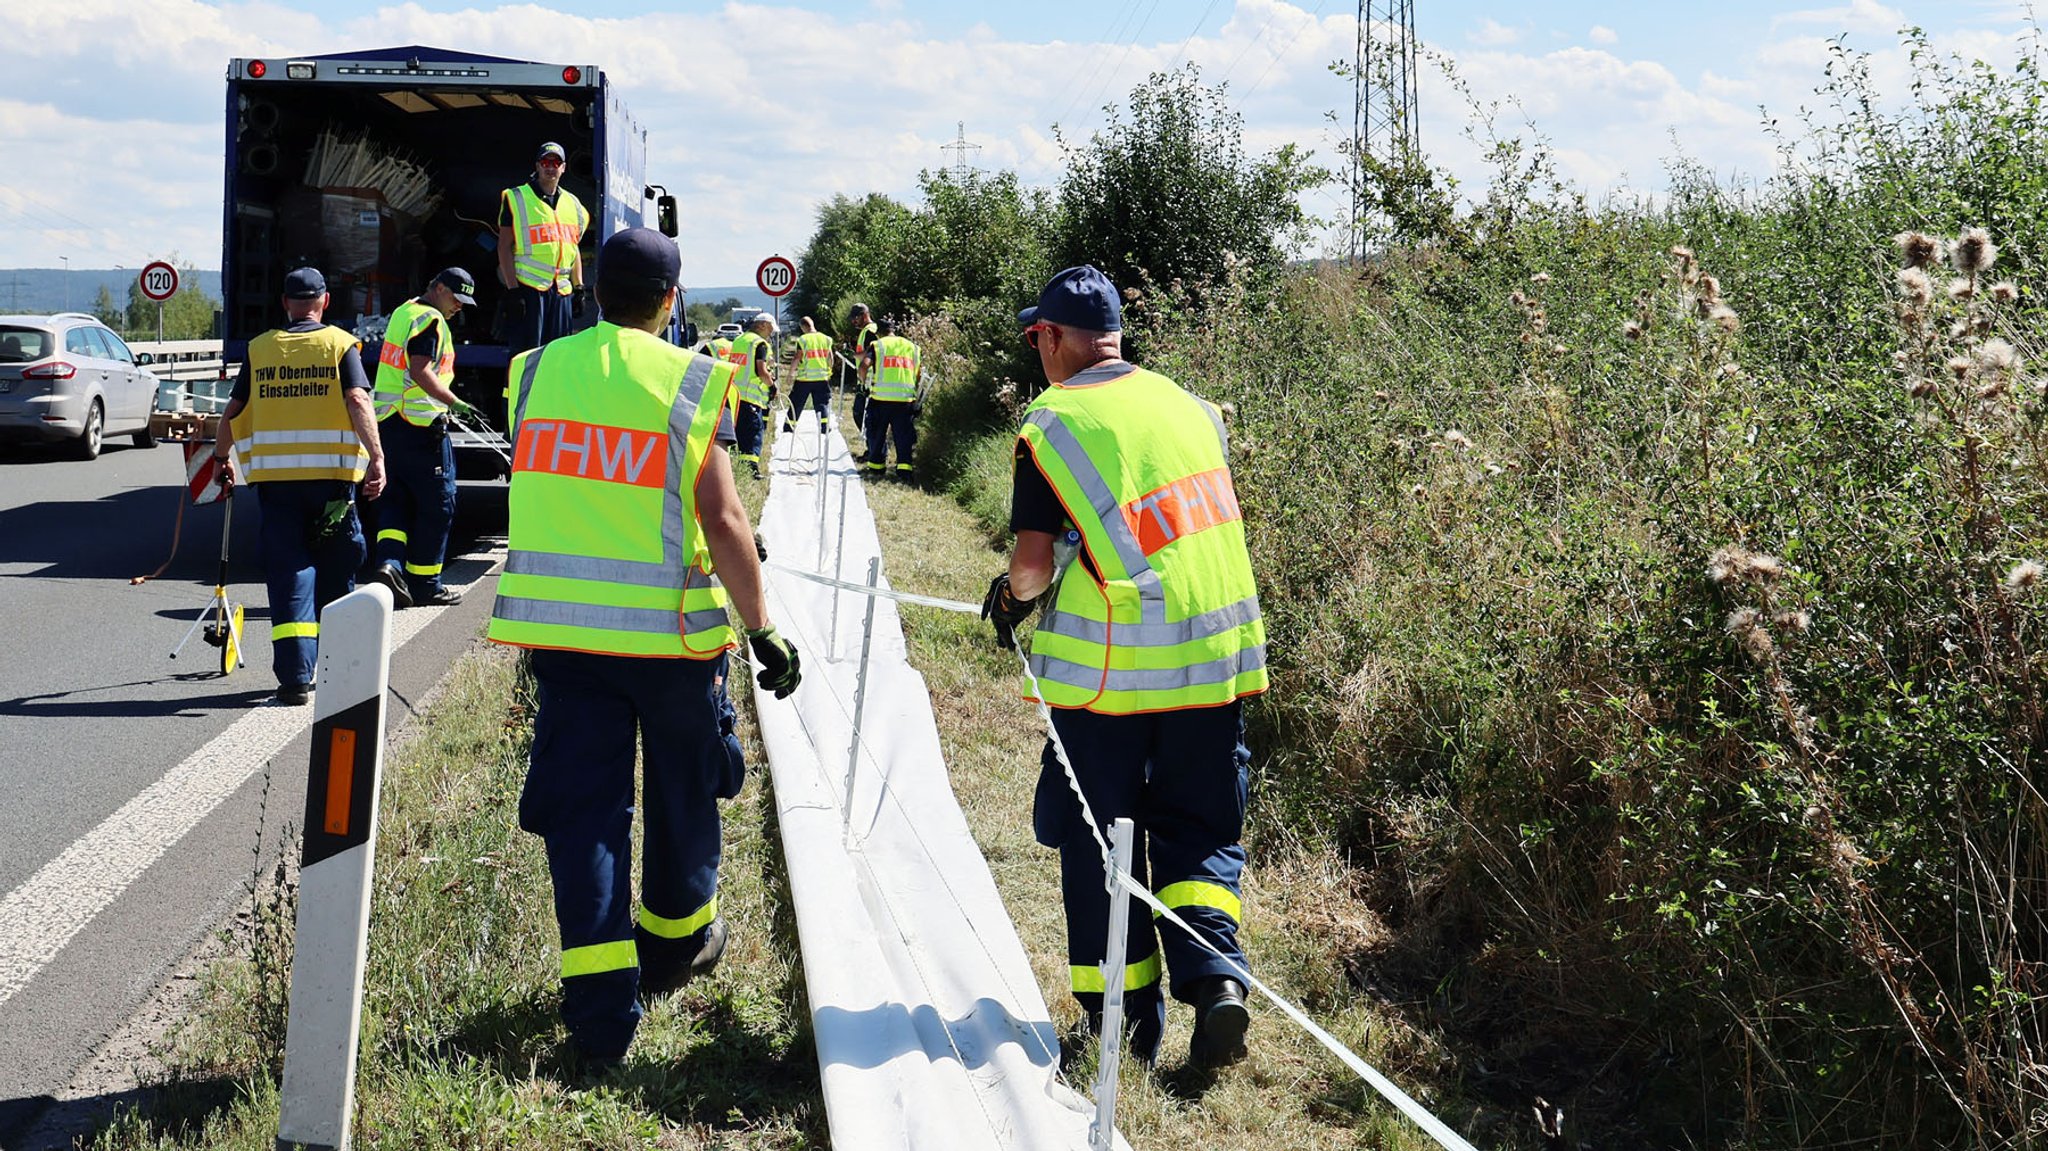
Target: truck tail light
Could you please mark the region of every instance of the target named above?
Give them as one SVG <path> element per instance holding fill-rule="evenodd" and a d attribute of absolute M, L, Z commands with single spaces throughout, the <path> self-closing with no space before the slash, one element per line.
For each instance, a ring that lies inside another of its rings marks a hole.
<path fill-rule="evenodd" d="M 267 73 L 267 64 L 261 60 L 253 60 L 248 63 L 246 70 L 248 76 L 253 79 L 260 79 L 265 77 Z"/>
<path fill-rule="evenodd" d="M 61 380 L 73 378 L 77 372 L 75 366 L 69 362 L 59 360 L 34 366 L 23 370 L 22 375 L 24 379 L 47 380 Z"/>
<path fill-rule="evenodd" d="M 564 84 L 574 85 L 580 83 L 582 76 L 581 68 L 575 66 L 566 66 L 561 73 Z"/>

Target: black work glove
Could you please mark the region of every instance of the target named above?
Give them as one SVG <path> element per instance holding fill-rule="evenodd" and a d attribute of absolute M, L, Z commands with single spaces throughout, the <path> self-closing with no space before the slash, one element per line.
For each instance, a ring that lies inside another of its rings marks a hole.
<path fill-rule="evenodd" d="M 765 562 L 768 558 L 768 550 L 760 532 L 756 530 L 753 534 L 754 546 L 759 560 Z"/>
<path fill-rule="evenodd" d="M 776 384 L 771 384 L 768 389 L 769 406 L 772 408 L 776 402 L 779 396 L 779 388 Z"/>
<path fill-rule="evenodd" d="M 582 318 L 587 311 L 591 297 L 589 287 L 579 285 L 572 290 L 571 303 L 572 316 L 576 318 Z"/>
<path fill-rule="evenodd" d="M 999 647 L 1015 651 L 1016 645 L 1014 633 L 1016 626 L 1029 617 L 1037 600 L 1020 600 L 1011 593 L 1009 575 L 1005 572 L 993 578 L 981 609 L 981 618 L 992 623 Z"/>
<path fill-rule="evenodd" d="M 797 649 L 771 626 L 766 628 L 748 632 L 749 645 L 758 669 L 757 682 L 762 688 L 772 691 L 778 700 L 786 698 L 795 691 L 800 681 L 800 662 Z"/>

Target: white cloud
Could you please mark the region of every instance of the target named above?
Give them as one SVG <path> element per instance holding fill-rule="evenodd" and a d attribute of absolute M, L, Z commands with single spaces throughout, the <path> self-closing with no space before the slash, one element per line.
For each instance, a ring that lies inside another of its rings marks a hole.
<path fill-rule="evenodd" d="M 1595 25 L 1588 31 L 1588 39 L 1593 43 L 1601 45 L 1611 45 L 1617 43 L 1619 38 L 1618 34 L 1612 29 L 1603 25 Z"/>
<path fill-rule="evenodd" d="M 983 169 L 1013 168 L 1028 185 L 1051 185 L 1064 169 L 1053 125 L 1069 143 L 1082 142 L 1146 75 L 1192 59 L 1244 115 L 1249 153 L 1295 142 L 1329 165 L 1350 122 L 1351 85 L 1326 66 L 1351 57 L 1355 39 L 1350 12 L 1321 15 L 1303 0 L 1236 0 L 1221 28 L 1190 38 L 1179 19 L 1132 42 L 1002 40 L 984 23 L 952 36 L 933 34 L 896 0 L 881 0 L 840 14 L 735 1 L 713 10 L 599 19 L 549 11 L 545 0 L 443 13 L 408 2 L 332 15 L 307 15 L 265 0 L 224 5 L 192 0 L 26 0 L 8 11 L 16 33 L 6 96 L 0 96 L 0 134 L 35 181 L 0 186 L 0 226 L 9 227 L 8 264 L 130 264 L 174 248 L 205 268 L 219 255 L 222 73 L 229 57 L 325 51 L 336 45 L 445 43 L 483 54 L 601 64 L 648 135 L 650 177 L 680 197 L 687 283 L 744 283 L 763 255 L 796 252 L 810 236 L 818 207 L 836 193 L 917 197 L 916 173 L 951 162 L 943 149 L 962 120 Z M 1531 49 L 1522 31 L 1487 19 L 1451 57 L 1479 103 L 1510 102 L 1499 128 L 1512 134 L 1526 115 L 1552 141 L 1561 172 L 1597 196 L 1622 186 L 1653 190 L 1677 148 L 1719 173 L 1767 174 L 1776 156 L 1759 127 L 1759 104 L 1782 118 L 1811 103 L 1833 32 L 1853 21 L 1881 89 L 1901 94 L 1910 69 L 1893 36 L 1898 13 L 1869 0 L 1795 13 L 1756 31 L 1753 49 L 1696 75 L 1681 74 L 1646 46 L 1588 33 L 1589 46 Z M 1420 72 L 1423 144 L 1473 192 L 1483 188 L 1488 170 L 1464 100 L 1426 61 Z M 1937 48 L 2010 61 L 2018 31 L 2001 15 L 1935 38 Z M 1311 195 L 1309 210 L 1341 221 L 1347 209 L 1336 190 Z M 890 67 L 848 45 L 890 44 Z"/>
<path fill-rule="evenodd" d="M 1483 47 L 1491 47 L 1502 46 L 1519 42 L 1523 35 L 1521 30 L 1504 25 L 1490 18 L 1482 18 L 1480 26 L 1466 36 L 1469 41 Z"/>

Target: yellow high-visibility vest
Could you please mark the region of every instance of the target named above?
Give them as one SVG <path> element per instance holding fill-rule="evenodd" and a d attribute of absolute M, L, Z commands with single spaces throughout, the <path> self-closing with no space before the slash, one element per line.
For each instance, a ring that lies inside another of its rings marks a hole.
<path fill-rule="evenodd" d="M 333 479 L 359 483 L 368 468 L 369 454 L 352 427 L 340 377 L 340 363 L 347 352 L 359 346 L 352 335 L 334 326 L 324 326 L 308 332 L 268 331 L 250 341 L 246 355 L 250 378 L 248 402 L 232 423 L 235 445 L 242 458 L 242 474 L 247 482 Z"/>
<path fill-rule="evenodd" d="M 455 355 L 453 338 L 444 315 L 439 309 L 416 298 L 401 305 L 392 313 L 381 348 L 372 396 L 373 415 L 380 421 L 399 412 L 408 423 L 424 428 L 446 413 L 447 407 L 415 383 L 409 373 L 408 343 L 423 331 L 432 328 L 436 336 L 435 370 L 443 386 L 451 386 Z"/>
<path fill-rule="evenodd" d="M 797 360 L 795 379 L 800 382 L 811 382 L 827 380 L 830 375 L 832 352 L 832 341 L 830 336 L 821 332 L 809 332 L 797 338 Z"/>
<path fill-rule="evenodd" d="M 1034 634 L 1029 662 L 1046 704 L 1114 715 L 1220 705 L 1267 688 L 1266 639 L 1239 506 L 1227 462 L 1227 436 L 1219 411 L 1157 373 L 1110 364 L 1046 389 L 1027 410 L 1020 438 L 1075 523 L 1095 572 L 1075 563 L 1066 570 Z"/>
<path fill-rule="evenodd" d="M 521 646 L 628 656 L 706 659 L 735 645 L 736 639 L 696 506 L 695 484 L 711 456 L 722 412 L 731 397 L 731 366 L 674 346 L 645 331 L 604 323 L 515 357 L 511 363 L 513 440 L 508 552 L 487 634 L 494 641 Z"/>
<path fill-rule="evenodd" d="M 569 273 L 575 267 L 578 247 L 590 221 L 589 213 L 571 191 L 559 189 L 556 206 L 552 207 L 527 183 L 504 190 L 512 221 L 514 275 L 521 285 L 539 291 L 553 290 L 567 296 L 574 289 Z"/>

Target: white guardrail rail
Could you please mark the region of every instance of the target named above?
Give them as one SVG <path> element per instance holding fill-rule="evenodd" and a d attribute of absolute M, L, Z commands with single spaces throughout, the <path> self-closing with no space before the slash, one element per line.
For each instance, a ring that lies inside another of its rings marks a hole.
<path fill-rule="evenodd" d="M 202 340 L 134 341 L 127 344 L 139 363 L 160 380 L 155 410 L 160 411 L 190 410 L 204 414 L 217 412 L 225 408 L 232 386 L 232 366 L 223 358 L 223 342 L 218 339 Z"/>

